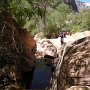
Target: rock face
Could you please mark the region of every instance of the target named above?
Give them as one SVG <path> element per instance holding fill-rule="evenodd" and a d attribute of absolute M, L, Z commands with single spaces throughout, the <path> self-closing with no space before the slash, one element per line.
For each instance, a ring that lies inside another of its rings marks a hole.
<path fill-rule="evenodd" d="M 78 6 L 77 8 L 76 1 L 74 0 L 64 0 L 65 3 L 69 5 L 71 5 L 71 6 L 74 11 L 78 11 Z"/>
<path fill-rule="evenodd" d="M 86 86 L 73 86 L 71 87 L 65 90 L 90 90 L 90 87 Z"/>
<path fill-rule="evenodd" d="M 10 14 L 5 11 L 1 12 L 0 13 L 0 89 L 5 88 L 5 85 L 7 86 L 8 84 L 4 84 L 8 82 L 10 85 L 12 82 L 13 81 L 19 81 L 20 79 L 20 82 L 23 78 L 25 81 L 27 77 L 27 81 L 31 81 L 29 79 L 32 71 L 34 67 L 35 64 L 34 61 L 36 59 L 34 54 L 32 50 L 35 46 L 35 42 L 34 40 L 27 31 L 25 32 L 21 27 L 21 32 L 20 29 L 17 23 L 12 17 Z M 4 77 L 6 81 L 4 82 L 3 83 Z M 25 72 L 29 72 L 28 74 Z M 26 76 L 24 75 L 28 75 L 28 77 Z M 30 87 L 30 82 L 29 85 Z M 30 41 L 27 41 L 28 40 Z M 22 74 L 23 73 L 25 74 Z"/>
<path fill-rule="evenodd" d="M 58 86 L 57 84 L 58 87 L 57 90 L 65 90 L 70 87 L 75 85 L 90 86 L 90 36 L 88 37 L 86 37 L 78 40 L 73 43 L 69 46 L 67 46 L 66 51 L 64 55 L 64 57 L 60 71 L 59 75 L 58 76 L 58 80 L 57 78 L 58 82 Z"/>
<path fill-rule="evenodd" d="M 75 41 L 80 39 L 86 37 L 90 36 L 90 31 L 85 31 L 83 32 L 77 32 L 73 34 L 70 36 L 71 35 L 66 35 L 66 38 L 64 38 L 64 42 L 67 43 L 71 43 L 75 42 Z"/>

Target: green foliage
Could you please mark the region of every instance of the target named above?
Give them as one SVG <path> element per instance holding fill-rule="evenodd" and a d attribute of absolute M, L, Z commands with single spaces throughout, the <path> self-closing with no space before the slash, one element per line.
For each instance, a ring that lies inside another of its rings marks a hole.
<path fill-rule="evenodd" d="M 90 30 L 90 9 L 86 9 L 81 12 L 82 14 L 82 29 L 85 30 Z"/>
<path fill-rule="evenodd" d="M 48 10 L 47 17 L 47 29 L 51 32 L 56 32 L 54 33 L 62 31 L 65 25 L 65 23 L 67 16 L 69 12 L 70 11 L 68 6 L 66 4 L 62 3 L 60 4 L 55 8 L 57 9 L 54 9 Z"/>
<path fill-rule="evenodd" d="M 74 32 L 72 33 L 79 32 L 81 31 L 80 26 L 81 25 L 73 25 L 72 30 L 70 31 Z"/>
<path fill-rule="evenodd" d="M 32 10 L 32 6 L 29 4 L 27 0 L 1 0 L 0 2 L 1 8 L 0 6 L 0 11 L 6 10 L 7 12 L 11 13 L 14 18 L 15 18 L 18 23 L 20 27 L 23 27 L 26 22 L 26 21 L 30 20 L 30 16 L 31 18 L 34 11 Z M 6 2 L 5 3 L 5 1 L 6 1 Z"/>
<path fill-rule="evenodd" d="M 40 24 L 39 26 L 40 19 L 42 19 L 42 23 L 41 24 L 43 24 L 41 29 L 43 29 L 47 32 L 49 32 L 49 31 L 53 33 L 56 33 L 64 30 L 68 30 L 72 32 L 82 31 L 89 30 L 90 30 L 90 9 L 85 9 L 79 12 L 80 13 L 72 12 L 71 11 L 71 10 L 68 5 L 64 4 L 63 1 L 64 0 L 0 0 L 0 13 L 3 10 L 7 10 L 8 12 L 12 14 L 12 15 L 18 23 L 20 27 L 24 27 L 28 28 L 28 30 L 34 34 L 35 33 L 39 32 L 41 30 L 39 30 L 41 26 Z"/>
<path fill-rule="evenodd" d="M 58 11 L 64 14 L 66 14 L 70 12 L 69 6 L 64 3 L 62 3 L 58 5 L 57 8 Z"/>
<path fill-rule="evenodd" d="M 26 21 L 30 20 L 31 16 L 32 18 L 33 11 L 31 5 L 27 2 L 29 1 L 23 0 L 22 0 L 18 3 L 15 1 L 11 2 L 11 12 L 15 18 L 19 25 L 21 27 L 25 25 Z"/>
<path fill-rule="evenodd" d="M 87 28 L 89 31 L 90 29 L 90 14 L 87 18 L 86 22 Z"/>
<path fill-rule="evenodd" d="M 33 35 L 39 31 L 37 27 L 37 21 L 38 23 L 37 18 L 33 17 L 31 17 L 31 19 L 24 25 L 32 34 Z"/>
<path fill-rule="evenodd" d="M 65 20 L 66 16 L 66 13 L 68 13 L 68 6 L 63 3 L 60 3 L 63 1 L 56 0 L 58 1 L 52 0 L 32 0 L 34 1 L 28 0 L 5 0 L 8 2 L 6 3 L 2 0 L 1 5 L 4 5 L 2 6 L 5 10 L 6 8 L 4 6 L 8 7 L 7 8 L 8 12 L 10 12 L 16 20 L 18 23 L 20 27 L 24 27 L 24 26 L 28 28 L 29 30 L 33 32 L 33 33 L 38 31 L 39 30 L 38 27 L 38 16 L 42 16 L 40 17 L 43 18 L 44 22 L 43 24 L 47 23 L 46 24 L 47 30 L 50 30 L 52 32 L 56 32 L 60 30 L 64 25 Z M 51 6 L 55 7 L 55 9 L 51 10 L 50 9 L 46 10 L 47 5 L 51 5 L 47 7 L 53 8 Z M 45 19 L 46 16 L 47 18 Z M 47 16 L 46 15 L 47 13 Z"/>
<path fill-rule="evenodd" d="M 69 28 L 71 32 L 76 32 L 81 31 L 90 30 L 90 9 L 84 9 L 78 13 L 70 13 L 67 18 L 68 23 L 67 24 L 67 28 Z M 75 31 L 75 29 L 76 29 L 76 30 Z"/>

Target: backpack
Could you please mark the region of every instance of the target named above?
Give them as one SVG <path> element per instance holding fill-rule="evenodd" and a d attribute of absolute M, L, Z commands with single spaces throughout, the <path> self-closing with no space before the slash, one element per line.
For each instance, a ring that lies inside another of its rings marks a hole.
<path fill-rule="evenodd" d="M 62 32 L 59 36 L 62 38 L 66 37 L 64 36 L 64 32 Z"/>

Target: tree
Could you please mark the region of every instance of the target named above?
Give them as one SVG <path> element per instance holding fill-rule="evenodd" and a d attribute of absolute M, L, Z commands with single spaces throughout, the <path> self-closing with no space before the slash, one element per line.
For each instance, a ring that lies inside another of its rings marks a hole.
<path fill-rule="evenodd" d="M 28 0 L 29 3 L 32 4 L 33 8 L 36 10 L 35 14 L 36 12 L 35 16 L 36 14 L 35 18 L 36 17 L 35 19 L 37 20 L 34 20 L 38 22 L 34 24 L 37 26 L 35 27 L 37 28 L 33 30 L 37 30 L 38 28 L 39 32 L 40 32 L 40 31 L 44 33 L 44 35 L 46 31 L 47 33 L 47 23 L 46 25 L 47 22 L 46 15 L 48 12 L 48 10 L 46 9 L 50 8 L 54 8 L 55 10 L 56 6 L 59 6 L 57 5 L 63 1 L 63 0 L 62 1 L 58 0 L 57 1 L 55 0 L 32 0 L 34 1 Z"/>
<path fill-rule="evenodd" d="M 30 20 L 30 18 L 33 14 L 33 11 L 31 6 L 28 2 L 27 0 L 1 0 L 0 3 L 1 6 L 0 11 L 6 11 L 10 13 L 15 19 L 18 23 L 20 27 L 23 27 L 27 20 Z"/>
<path fill-rule="evenodd" d="M 83 31 L 88 30 L 90 30 L 90 9 L 86 8 L 88 9 L 85 9 L 81 11 L 82 15 L 82 29 Z"/>
<path fill-rule="evenodd" d="M 71 31 L 72 32 L 78 32 L 82 31 L 89 30 L 90 26 L 90 9 L 86 9 L 88 8 L 81 10 L 79 13 L 75 12 L 77 13 L 72 13 L 68 15 L 67 20 L 68 24 L 67 22 L 67 26 Z"/>
<path fill-rule="evenodd" d="M 54 33 L 58 32 L 63 31 L 64 27 L 65 27 L 65 23 L 67 16 L 68 15 L 70 11 L 69 6 L 63 3 L 59 4 L 56 8 L 57 9 L 52 9 L 52 8 L 47 11 L 50 13 L 47 13 L 47 27 L 50 32 L 56 32 Z"/>

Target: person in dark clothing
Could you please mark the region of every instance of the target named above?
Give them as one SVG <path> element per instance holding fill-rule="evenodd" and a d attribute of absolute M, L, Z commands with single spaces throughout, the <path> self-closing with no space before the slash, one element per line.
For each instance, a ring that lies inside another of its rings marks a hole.
<path fill-rule="evenodd" d="M 60 33 L 59 37 L 61 37 L 61 45 L 65 44 L 64 39 L 65 37 L 66 39 L 67 32 L 64 32 Z"/>

